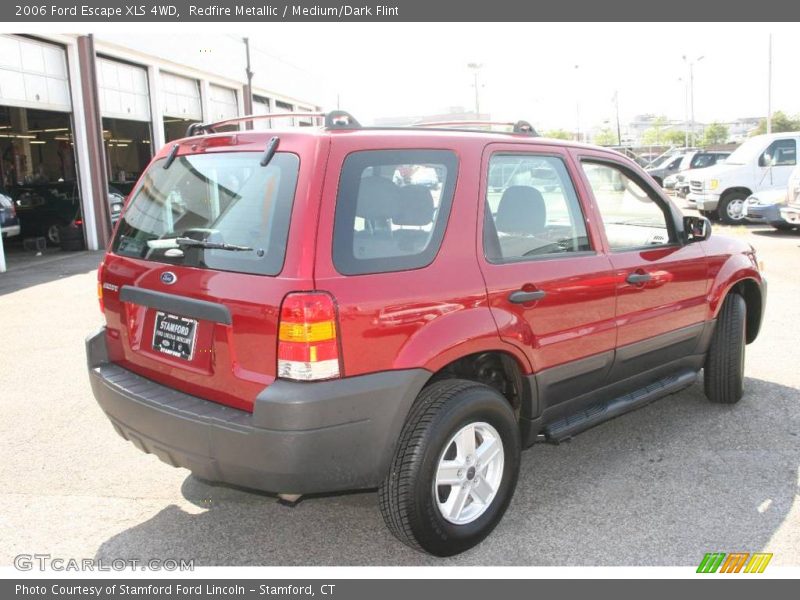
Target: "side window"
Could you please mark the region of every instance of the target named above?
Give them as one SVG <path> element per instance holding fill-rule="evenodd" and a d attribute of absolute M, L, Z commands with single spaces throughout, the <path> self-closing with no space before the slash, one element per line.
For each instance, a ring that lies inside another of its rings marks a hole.
<path fill-rule="evenodd" d="M 333 246 L 334 265 L 341 274 L 350 275 L 407 270 L 424 267 L 432 262 L 439 249 L 445 230 L 454 192 L 458 163 L 455 153 L 445 150 L 381 150 L 356 152 L 346 157 L 341 173 L 335 215 Z"/>
<path fill-rule="evenodd" d="M 670 162 L 667 167 L 667 170 L 673 170 L 678 169 L 680 165 L 683 160 L 683 157 L 681 156 Z"/>
<path fill-rule="evenodd" d="M 483 236 L 484 254 L 491 263 L 591 250 L 584 220 L 577 196 L 563 161 L 558 157 L 536 155 L 496 154 L 490 160 Z"/>
<path fill-rule="evenodd" d="M 759 166 L 795 166 L 797 162 L 796 140 L 792 139 L 782 139 L 780 140 L 775 140 L 760 157 L 759 162 Z"/>
<path fill-rule="evenodd" d="M 664 209 L 650 197 L 642 187 L 626 175 L 623 169 L 603 163 L 583 162 L 582 166 L 592 189 L 604 226 L 609 245 L 612 250 L 621 250 L 667 244 L 671 241 L 668 216 Z"/>

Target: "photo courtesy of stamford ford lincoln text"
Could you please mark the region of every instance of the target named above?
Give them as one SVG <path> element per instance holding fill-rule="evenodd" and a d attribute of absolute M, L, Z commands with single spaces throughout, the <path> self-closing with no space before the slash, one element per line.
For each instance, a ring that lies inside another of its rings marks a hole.
<path fill-rule="evenodd" d="M 39 599 L 337 597 L 344 599 L 444 594 L 481 598 L 491 594 L 592 593 L 668 597 L 693 591 L 750 597 L 800 577 L 800 312 L 800 93 L 797 8 L 766 1 L 762 11 L 720 3 L 650 6 L 625 0 L 569 5 L 457 2 L 340 5 L 296 2 L 212 4 L 56 0 L 0 6 L 0 582 L 8 597 Z"/>

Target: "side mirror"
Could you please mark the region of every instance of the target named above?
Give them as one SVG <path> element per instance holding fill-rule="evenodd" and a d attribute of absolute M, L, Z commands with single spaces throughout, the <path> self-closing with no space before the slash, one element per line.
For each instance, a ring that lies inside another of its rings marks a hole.
<path fill-rule="evenodd" d="M 683 220 L 684 230 L 684 237 L 687 243 L 702 241 L 707 240 L 711 234 L 711 223 L 706 217 L 684 216 Z"/>

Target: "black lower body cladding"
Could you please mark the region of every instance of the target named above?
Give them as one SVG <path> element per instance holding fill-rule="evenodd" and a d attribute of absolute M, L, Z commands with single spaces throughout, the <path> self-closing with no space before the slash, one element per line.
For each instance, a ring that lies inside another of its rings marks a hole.
<path fill-rule="evenodd" d="M 168 464 L 187 468 L 201 478 L 277 493 L 303 494 L 378 487 L 387 474 L 398 438 L 411 405 L 431 374 L 423 369 L 391 371 L 322 382 L 304 383 L 277 380 L 256 397 L 253 414 L 185 394 L 149 380 L 108 361 L 104 329 L 86 340 L 89 375 L 94 396 L 120 435 L 145 452 L 152 453 Z"/>

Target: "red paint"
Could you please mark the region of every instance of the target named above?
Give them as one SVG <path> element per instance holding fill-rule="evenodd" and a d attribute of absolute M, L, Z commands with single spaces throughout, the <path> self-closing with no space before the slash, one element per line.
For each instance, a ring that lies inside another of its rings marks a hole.
<path fill-rule="evenodd" d="M 287 132 L 244 132 L 179 140 L 179 153 L 242 151 L 262 152 L 271 136 L 280 135 L 280 150 L 299 154 L 301 163 L 284 267 L 279 277 L 272 277 L 172 266 L 107 254 L 99 277 L 107 286 L 103 292 L 110 358 L 133 371 L 182 391 L 239 408 L 250 409 L 256 394 L 276 378 L 279 309 L 287 293 L 318 290 L 330 293 L 336 304 L 340 366 L 345 377 L 386 370 L 421 367 L 436 371 L 453 360 L 476 352 L 496 350 L 511 354 L 525 374 L 558 365 L 714 317 L 728 288 L 745 277 L 761 281 L 750 247 L 741 242 L 713 236 L 708 242 L 610 254 L 590 190 L 577 161 L 582 154 L 611 158 L 646 177 L 638 167 L 617 153 L 535 138 L 482 133 L 360 130 L 331 132 L 311 130 Z M 344 277 L 336 271 L 331 257 L 333 222 L 340 169 L 347 154 L 360 149 L 450 149 L 459 157 L 458 181 L 444 241 L 432 265 L 416 270 Z M 564 159 L 581 202 L 594 254 L 498 265 L 485 261 L 481 241 L 487 165 L 492 151 L 544 152 Z M 151 351 L 154 310 L 120 302 L 115 286 L 129 285 L 225 304 L 233 316 L 232 326 L 200 321 L 195 356 L 188 362 Z M 522 305 L 508 302 L 509 293 L 519 289 L 539 289 L 548 292 L 543 300 Z M 626 275 L 639 269 L 650 273 L 654 279 L 641 286 L 627 284 Z M 175 272 L 179 281 L 166 289 L 158 278 L 165 269 Z M 155 159 L 162 158 L 172 149 L 169 143 Z"/>

